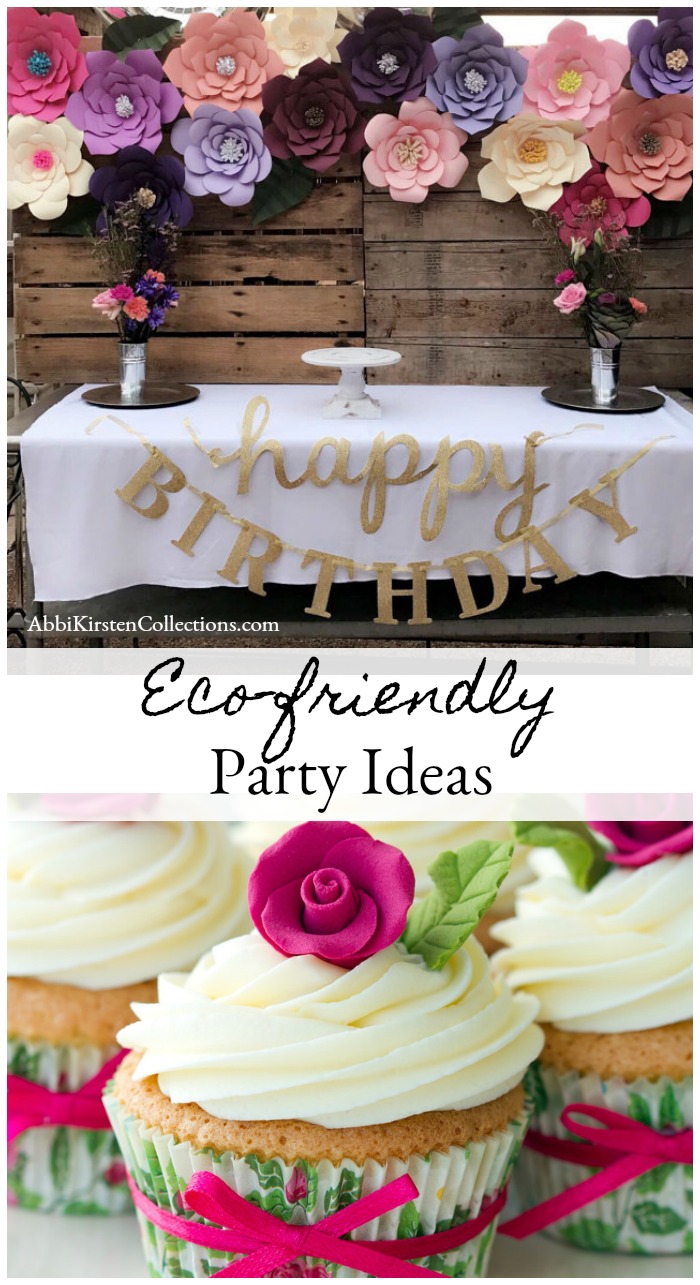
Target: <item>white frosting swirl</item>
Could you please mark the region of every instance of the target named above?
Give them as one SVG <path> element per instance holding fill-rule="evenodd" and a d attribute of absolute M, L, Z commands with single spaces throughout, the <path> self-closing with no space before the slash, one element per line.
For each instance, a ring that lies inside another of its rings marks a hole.
<path fill-rule="evenodd" d="M 8 970 L 10 975 L 36 977 L 47 982 L 71 984 L 92 990 L 115 988 L 154 978 L 160 971 L 191 966 L 213 943 L 250 928 L 247 906 L 247 864 L 235 850 L 228 827 L 219 822 L 71 823 L 22 815 L 11 822 L 8 859 Z"/>
<path fill-rule="evenodd" d="M 517 895 L 516 917 L 499 923 L 491 932 L 507 946 L 493 957 L 493 966 L 504 972 L 512 989 L 534 995 L 540 1003 L 540 1018 L 563 1030 L 605 1033 L 646 1030 L 692 1017 L 692 860 L 687 856 L 666 856 L 642 868 L 613 868 L 588 893 L 576 888 L 569 878 L 552 874 L 522 888 Z"/>
<path fill-rule="evenodd" d="M 195 1102 L 214 1117 L 239 1120 L 299 1119 L 331 1128 L 384 1123 L 431 1110 L 468 1108 L 496 1098 L 520 1082 L 527 1064 L 539 1053 L 543 1038 L 534 1023 L 537 1002 L 525 995 L 513 996 L 506 985 L 490 979 L 486 954 L 473 938 L 438 972 L 393 945 L 348 971 L 309 955 L 285 958 L 254 933 L 215 947 L 189 975 L 175 974 L 159 978 L 159 1004 L 133 1004 L 138 1021 L 117 1034 L 123 1046 L 143 1051 L 136 1077 L 157 1074 L 161 1090 L 175 1103 Z"/>

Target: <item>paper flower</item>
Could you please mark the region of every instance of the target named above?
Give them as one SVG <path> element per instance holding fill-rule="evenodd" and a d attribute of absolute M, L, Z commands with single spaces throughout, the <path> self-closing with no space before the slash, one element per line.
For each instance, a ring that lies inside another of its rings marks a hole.
<path fill-rule="evenodd" d="M 629 47 L 635 59 L 631 71 L 630 78 L 632 89 L 642 97 L 653 97 L 685 93 L 692 93 L 693 72 L 692 27 L 692 8 L 660 10 L 657 26 L 647 19 L 634 23 L 628 34 Z"/>
<path fill-rule="evenodd" d="M 514 49 L 504 47 L 502 37 L 489 24 L 480 24 L 468 29 L 459 41 L 449 37 L 438 39 L 433 46 L 438 62 L 437 68 L 428 79 L 426 95 L 441 111 L 449 111 L 456 125 L 469 132 L 478 132 L 506 120 L 522 110 L 523 88 L 528 72 L 527 60 Z"/>
<path fill-rule="evenodd" d="M 343 33 L 336 28 L 337 8 L 319 7 L 304 8 L 296 7 L 284 8 L 275 6 L 273 16 L 264 26 L 268 45 L 279 57 L 288 76 L 295 77 L 301 67 L 318 58 L 328 62 L 338 60 L 337 46 Z"/>
<path fill-rule="evenodd" d="M 636 867 L 645 865 L 665 855 L 688 853 L 692 851 L 693 839 L 693 823 L 666 821 L 632 822 L 628 821 L 612 822 L 592 821 L 590 826 L 610 840 L 615 846 L 615 851 L 606 853 L 606 860 L 618 865 Z"/>
<path fill-rule="evenodd" d="M 79 196 L 87 193 L 93 166 L 81 156 L 82 134 L 64 117 L 47 123 L 30 116 L 19 116 L 10 117 L 8 129 L 8 209 L 13 210 L 26 205 L 34 216 L 41 220 L 52 220 L 61 216 L 66 210 L 69 196 Z"/>
<path fill-rule="evenodd" d="M 529 114 L 522 114 L 498 127 L 482 141 L 482 154 L 489 162 L 478 174 L 479 187 L 485 199 L 503 203 L 511 199 L 517 193 L 529 209 L 548 210 L 561 197 L 564 183 L 576 182 L 590 167 L 590 157 L 585 144 L 579 139 L 585 128 L 576 121 L 546 121 Z"/>
<path fill-rule="evenodd" d="M 468 168 L 468 160 L 460 149 L 467 140 L 466 134 L 455 126 L 449 113 L 440 114 L 429 100 L 423 98 L 402 104 L 398 118 L 385 114 L 375 115 L 367 125 L 365 139 L 371 150 L 364 160 L 363 166 L 366 177 L 376 187 L 388 187 L 393 200 L 417 203 L 425 200 L 430 186 L 437 185 L 451 189 L 458 184 Z"/>
<path fill-rule="evenodd" d="M 618 98 L 608 119 L 598 125 L 585 137 L 593 155 L 607 166 L 606 179 L 614 193 L 620 197 L 636 198 L 642 193 L 652 194 L 660 200 L 682 200 L 692 184 L 692 98 L 683 94 L 656 99 L 643 98 L 631 91 L 624 91 Z"/>
<path fill-rule="evenodd" d="M 574 282 L 565 286 L 559 296 L 554 299 L 554 306 L 558 308 L 561 313 L 568 315 L 576 311 L 581 307 L 587 296 L 587 290 L 583 284 Z"/>
<path fill-rule="evenodd" d="M 79 89 L 87 73 L 85 60 L 80 50 L 80 33 L 72 14 L 58 10 L 41 15 L 33 8 L 12 8 L 7 10 L 8 38 L 8 113 L 27 115 L 48 122 L 54 121 L 64 113 L 69 94 Z"/>
<path fill-rule="evenodd" d="M 263 104 L 271 119 L 264 129 L 265 142 L 274 156 L 283 159 L 296 157 L 309 168 L 322 174 L 337 162 L 341 154 L 358 152 L 363 145 L 365 124 L 347 75 L 339 69 L 330 67 L 319 58 L 302 69 L 294 80 L 281 76 L 269 81 L 263 90 Z"/>
<path fill-rule="evenodd" d="M 617 197 L 612 190 L 599 164 L 593 159 L 591 168 L 581 179 L 565 188 L 562 197 L 550 208 L 550 213 L 561 220 L 559 234 L 563 243 L 569 248 L 572 238 L 582 239 L 588 247 L 600 227 L 606 234 L 608 241 L 614 243 L 628 235 L 627 229 L 641 226 L 650 218 L 651 206 L 647 198 L 641 195 L 634 199 Z"/>
<path fill-rule="evenodd" d="M 90 183 L 90 193 L 109 210 L 113 211 L 120 204 L 138 193 L 154 227 L 160 227 L 171 221 L 182 228 L 191 222 L 194 213 L 192 202 L 185 190 L 185 168 L 176 157 L 153 155 L 141 146 L 131 146 L 118 153 L 113 164 L 102 167 L 94 173 Z M 102 213 L 97 222 L 98 231 L 105 227 L 105 219 Z"/>
<path fill-rule="evenodd" d="M 252 921 L 265 940 L 288 956 L 310 954 L 348 969 L 395 942 L 404 930 L 415 887 L 415 877 L 407 858 L 395 847 L 373 839 L 363 828 L 347 822 L 309 822 L 293 828 L 262 853 L 249 879 L 249 904 Z"/>
<path fill-rule="evenodd" d="M 283 60 L 266 44 L 264 27 L 255 13 L 235 8 L 222 17 L 207 13 L 195 13 L 189 18 L 184 30 L 184 42 L 169 53 L 164 64 L 165 74 L 183 91 L 186 110 L 192 115 L 202 102 L 231 111 L 244 106 L 260 114 L 262 107 L 262 90 L 267 80 L 284 72 Z"/>
<path fill-rule="evenodd" d="M 431 20 L 426 17 L 405 12 L 392 8 L 376 8 L 366 14 L 362 30 L 349 32 L 342 41 L 338 51 L 342 62 L 349 72 L 358 99 L 376 104 L 392 98 L 398 101 L 412 101 L 424 93 L 427 78 L 437 65 L 432 43 L 435 33 Z"/>
<path fill-rule="evenodd" d="M 171 143 L 175 150 L 183 154 L 186 172 L 185 190 L 194 196 L 216 195 L 225 205 L 236 206 L 247 204 L 253 197 L 256 184 L 267 177 L 271 169 L 272 159 L 263 139 L 263 128 L 259 116 L 247 107 L 232 112 L 207 104 L 201 104 L 191 119 L 183 119 L 175 123 L 171 133 Z"/>
<path fill-rule="evenodd" d="M 154 153 L 162 142 L 162 126 L 176 118 L 183 104 L 182 98 L 175 86 L 163 81 L 163 69 L 155 53 L 148 49 L 131 51 L 123 61 L 114 53 L 103 51 L 87 53 L 88 76 L 79 92 L 72 95 L 66 109 L 66 115 L 76 127 L 83 130 L 85 145 L 93 155 L 112 154 L 130 145 L 138 145 Z"/>
<path fill-rule="evenodd" d="M 549 120 L 579 120 L 592 127 L 608 116 L 613 101 L 630 66 L 630 52 L 626 46 L 613 40 L 599 40 L 589 35 L 584 24 L 565 19 L 551 31 L 545 44 L 535 47 L 523 48 L 521 52 L 529 62 L 529 70 L 524 90 L 523 109 Z"/>

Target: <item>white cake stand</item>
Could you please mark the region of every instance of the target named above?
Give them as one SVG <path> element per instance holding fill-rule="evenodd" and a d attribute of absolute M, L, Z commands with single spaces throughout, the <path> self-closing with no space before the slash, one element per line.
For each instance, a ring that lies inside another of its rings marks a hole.
<path fill-rule="evenodd" d="M 308 364 L 319 367 L 340 369 L 340 379 L 335 393 L 324 405 L 323 418 L 347 418 L 372 419 L 381 417 L 381 406 L 378 400 L 370 396 L 364 377 L 365 368 L 394 365 L 401 360 L 401 354 L 392 350 L 373 348 L 350 347 L 344 348 L 330 347 L 308 351 L 302 354 L 302 360 Z"/>

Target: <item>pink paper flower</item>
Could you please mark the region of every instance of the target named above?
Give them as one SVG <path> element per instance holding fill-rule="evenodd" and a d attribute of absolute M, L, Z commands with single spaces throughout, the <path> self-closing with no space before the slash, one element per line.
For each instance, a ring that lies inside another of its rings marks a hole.
<path fill-rule="evenodd" d="M 398 849 L 373 839 L 365 830 L 349 822 L 309 822 L 293 828 L 262 853 L 249 881 L 249 904 L 252 921 L 265 940 L 288 956 L 309 954 L 348 969 L 395 942 L 403 932 L 415 889 L 415 877 L 409 862 Z"/>
<path fill-rule="evenodd" d="M 559 234 L 563 243 L 569 247 L 572 237 L 582 238 L 588 246 L 600 227 L 607 235 L 608 242 L 628 237 L 627 227 L 637 228 L 647 222 L 651 214 L 651 204 L 645 196 L 639 195 L 633 199 L 616 196 L 598 162 L 593 160 L 590 170 L 581 178 L 564 189 L 562 196 L 551 208 L 550 212 L 561 220 Z"/>
<path fill-rule="evenodd" d="M 269 79 L 284 72 L 285 68 L 279 55 L 267 46 L 263 26 L 255 13 L 235 8 L 222 17 L 209 13 L 195 13 L 189 19 L 184 29 L 184 42 L 169 53 L 164 64 L 165 73 L 175 85 L 183 91 L 185 106 L 191 116 L 202 102 L 231 111 L 246 107 L 260 115 L 262 108 L 262 89 Z"/>
<path fill-rule="evenodd" d="M 608 117 L 613 101 L 630 66 L 631 55 L 627 46 L 612 40 L 599 40 L 589 35 L 584 24 L 565 19 L 551 31 L 545 44 L 536 47 L 524 48 L 520 51 L 530 63 L 524 90 L 523 111 L 534 113 L 548 120 L 577 120 L 592 126 Z"/>
<path fill-rule="evenodd" d="M 559 296 L 553 300 L 555 306 L 564 314 L 570 314 L 578 310 L 585 300 L 587 293 L 585 286 L 581 283 L 574 282 L 566 286 Z"/>
<path fill-rule="evenodd" d="M 555 276 L 554 281 L 555 286 L 563 286 L 575 279 L 575 273 L 573 269 L 569 268 L 562 271 Z"/>
<path fill-rule="evenodd" d="M 381 112 L 370 120 L 365 130 L 365 140 L 371 150 L 363 162 L 365 176 L 375 187 L 388 187 L 393 200 L 418 203 L 425 200 L 429 187 L 436 185 L 452 189 L 458 184 L 469 166 L 467 159 L 460 150 L 468 136 L 455 125 L 449 112 L 441 114 L 425 97 L 402 103 L 398 118 Z"/>
<path fill-rule="evenodd" d="M 692 852 L 693 836 L 693 823 L 677 821 L 661 821 L 633 822 L 629 821 L 609 822 L 591 821 L 589 825 L 610 840 L 615 846 L 615 852 L 605 854 L 607 860 L 618 865 L 638 867 L 643 866 L 665 855 L 688 853 Z"/>
<path fill-rule="evenodd" d="M 692 97 L 688 95 L 674 95 L 651 99 L 643 98 L 630 91 L 623 91 L 614 104 L 609 118 L 590 131 L 585 139 L 593 155 L 607 166 L 605 177 L 615 196 L 635 199 L 642 193 L 649 193 L 662 200 L 681 200 L 689 190 L 692 182 Z"/>
<path fill-rule="evenodd" d="M 73 15 L 57 9 L 41 15 L 33 8 L 12 8 L 7 11 L 8 33 L 8 114 L 20 114 L 48 122 L 54 121 L 64 113 L 69 95 L 79 89 L 87 75 L 86 61 L 80 50 L 80 33 Z"/>

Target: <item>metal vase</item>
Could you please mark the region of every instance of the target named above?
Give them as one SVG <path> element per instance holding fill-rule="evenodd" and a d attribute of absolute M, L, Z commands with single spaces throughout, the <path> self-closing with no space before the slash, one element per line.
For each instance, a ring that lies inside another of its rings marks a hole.
<path fill-rule="evenodd" d="M 591 389 L 594 404 L 601 407 L 610 407 L 616 404 L 618 396 L 619 376 L 621 345 L 619 344 L 613 348 L 606 349 L 600 348 L 590 348 L 591 372 Z"/>
<path fill-rule="evenodd" d="M 121 393 L 124 401 L 134 403 L 139 401 L 142 395 L 146 377 L 146 343 L 137 343 L 119 342 L 120 364 L 120 379 Z"/>

